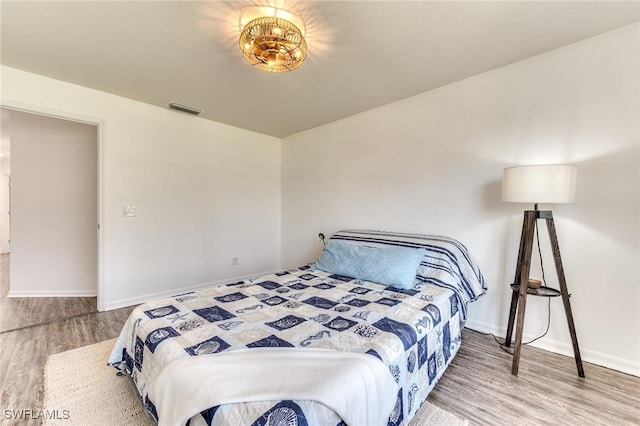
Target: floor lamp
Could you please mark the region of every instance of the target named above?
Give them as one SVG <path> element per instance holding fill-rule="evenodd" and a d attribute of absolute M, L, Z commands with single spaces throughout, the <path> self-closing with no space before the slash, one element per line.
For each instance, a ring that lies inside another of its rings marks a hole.
<path fill-rule="evenodd" d="M 518 166 L 504 169 L 502 200 L 508 202 L 526 203 L 534 204 L 534 210 L 526 210 L 525 212 L 514 281 L 511 285 L 512 295 L 505 345 L 510 346 L 515 321 L 515 340 L 512 367 L 512 374 L 517 376 L 521 351 L 527 295 L 547 297 L 561 296 L 572 341 L 576 365 L 579 377 L 585 377 L 580 354 L 570 303 L 570 295 L 567 288 L 552 212 L 551 210 L 538 210 L 538 203 L 569 203 L 574 201 L 577 172 L 576 166 L 568 165 L 542 165 L 538 166 Z M 545 220 L 553 253 L 560 291 L 544 286 L 537 289 L 531 287 L 529 277 L 534 236 L 539 218 Z"/>

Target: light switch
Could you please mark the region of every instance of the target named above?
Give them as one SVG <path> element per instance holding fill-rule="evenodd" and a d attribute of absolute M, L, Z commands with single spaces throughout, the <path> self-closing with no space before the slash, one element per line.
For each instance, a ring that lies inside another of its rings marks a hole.
<path fill-rule="evenodd" d="M 136 215 L 136 207 L 134 206 L 123 206 L 122 211 L 122 215 L 125 217 L 135 217 Z"/>

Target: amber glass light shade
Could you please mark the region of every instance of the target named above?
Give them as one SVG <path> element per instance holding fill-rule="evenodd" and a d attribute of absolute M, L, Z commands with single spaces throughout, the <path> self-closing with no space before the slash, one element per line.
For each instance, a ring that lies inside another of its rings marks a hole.
<path fill-rule="evenodd" d="M 289 72 L 299 67 L 306 58 L 307 50 L 306 42 L 300 29 L 287 20 L 277 17 L 262 17 L 253 20 L 246 24 L 241 33 L 239 41 L 239 46 L 246 60 L 252 65 L 262 70 L 270 72 Z"/>

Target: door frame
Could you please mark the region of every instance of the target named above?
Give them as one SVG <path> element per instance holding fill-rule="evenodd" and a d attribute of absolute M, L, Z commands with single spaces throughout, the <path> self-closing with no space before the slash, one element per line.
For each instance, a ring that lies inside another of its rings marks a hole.
<path fill-rule="evenodd" d="M 0 101 L 0 107 L 11 110 L 39 115 L 87 124 L 96 126 L 97 134 L 97 203 L 98 221 L 97 236 L 97 287 L 96 291 L 97 299 L 97 311 L 105 311 L 105 302 L 104 298 L 105 288 L 104 245 L 104 238 L 103 238 L 105 226 L 104 217 L 104 173 L 105 169 L 104 164 L 104 131 L 105 123 L 103 119 L 49 108 L 38 105 L 28 104 L 6 100 Z"/>

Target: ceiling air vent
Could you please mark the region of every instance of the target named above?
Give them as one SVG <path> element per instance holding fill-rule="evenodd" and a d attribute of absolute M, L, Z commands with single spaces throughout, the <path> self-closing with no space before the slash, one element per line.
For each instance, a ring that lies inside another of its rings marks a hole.
<path fill-rule="evenodd" d="M 196 115 L 200 115 L 204 110 L 189 106 L 175 102 L 171 101 L 166 105 L 171 109 L 172 109 L 191 114 Z"/>

